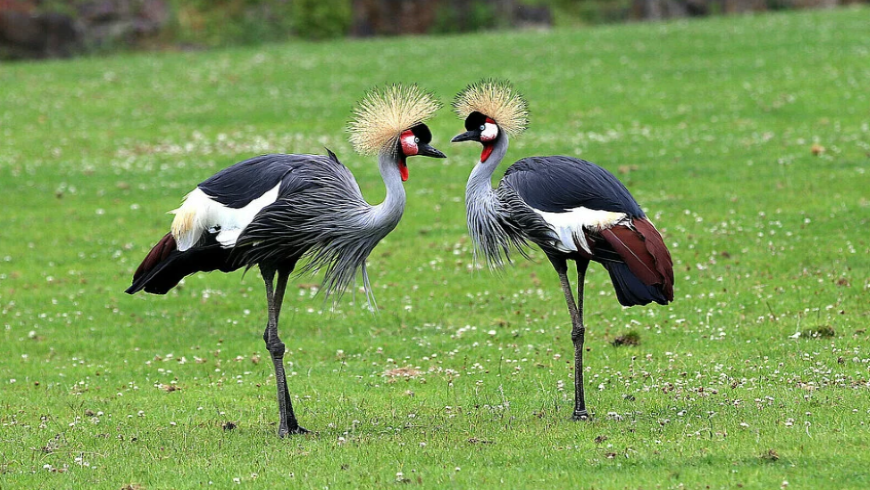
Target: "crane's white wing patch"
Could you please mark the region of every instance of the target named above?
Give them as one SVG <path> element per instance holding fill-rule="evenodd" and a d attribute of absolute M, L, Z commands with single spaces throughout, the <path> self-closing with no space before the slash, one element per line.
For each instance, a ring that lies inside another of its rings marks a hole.
<path fill-rule="evenodd" d="M 627 217 L 626 213 L 621 213 L 591 209 L 583 207 L 579 207 L 560 213 L 546 212 L 531 208 L 538 214 L 552 227 L 564 252 L 578 251 L 577 243 L 586 253 L 593 254 L 586 240 L 585 230 L 598 231 L 614 226 Z"/>
<path fill-rule="evenodd" d="M 261 209 L 277 200 L 280 183 L 273 188 L 241 208 L 230 208 L 216 201 L 198 188 L 188 194 L 180 207 L 170 213 L 176 214 L 172 224 L 172 234 L 176 241 L 178 250 L 184 251 L 194 246 L 199 240 L 206 229 L 220 229 L 216 239 L 225 248 L 232 247 L 243 230 Z"/>

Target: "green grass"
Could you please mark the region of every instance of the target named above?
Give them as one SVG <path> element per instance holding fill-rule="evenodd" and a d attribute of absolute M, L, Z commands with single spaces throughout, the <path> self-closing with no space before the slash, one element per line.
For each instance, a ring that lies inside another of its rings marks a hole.
<path fill-rule="evenodd" d="M 781 488 L 870 488 L 870 371 L 870 248 L 868 244 L 870 141 L 870 10 L 865 8 L 571 30 L 284 45 L 210 52 L 152 54 L 0 66 L 0 346 L 0 488 L 187 488 L 243 486 L 261 488 L 453 487 L 460 488 Z M 260 336 L 265 322 L 262 284 L 256 273 L 196 275 L 166 296 L 124 295 L 134 267 L 170 224 L 169 211 L 199 182 L 234 161 L 265 152 L 320 152 L 327 145 L 353 170 L 368 200 L 378 202 L 384 193 L 373 159 L 354 156 L 342 129 L 353 105 L 367 88 L 388 82 L 417 82 L 447 100 L 467 83 L 484 76 L 507 77 L 527 96 L 532 110 L 531 128 L 513 141 L 508 157 L 562 153 L 594 160 L 619 175 L 663 232 L 675 258 L 677 300 L 670 306 L 620 309 L 603 270 L 594 266 L 587 283 L 587 400 L 596 417 L 589 423 L 570 422 L 572 391 L 570 323 L 554 272 L 540 253 L 496 274 L 472 269 L 462 203 L 464 183 L 479 149 L 447 143 L 463 126 L 446 108 L 431 121 L 435 144 L 449 160 L 412 159 L 405 218 L 368 261 L 381 312 L 373 316 L 350 294 L 333 312 L 310 287 L 318 278 L 300 278 L 290 287 L 281 328 L 296 413 L 314 435 L 278 440 L 272 369 Z M 613 347 L 615 337 L 637 331 L 640 345 Z M 389 377 L 389 370 L 408 366 L 420 372 L 412 377 Z M 816 338 L 792 338 L 803 331 L 826 331 Z"/>

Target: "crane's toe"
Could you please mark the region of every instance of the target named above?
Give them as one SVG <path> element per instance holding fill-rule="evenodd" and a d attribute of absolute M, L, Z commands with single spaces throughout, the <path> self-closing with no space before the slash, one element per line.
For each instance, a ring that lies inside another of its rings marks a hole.
<path fill-rule="evenodd" d="M 298 425 L 295 428 L 291 429 L 284 427 L 280 428 L 277 435 L 281 438 L 284 438 L 288 436 L 300 434 L 307 434 L 312 432 Z"/>
<path fill-rule="evenodd" d="M 591 421 L 592 417 L 586 410 L 578 411 L 575 410 L 571 418 L 575 421 Z"/>

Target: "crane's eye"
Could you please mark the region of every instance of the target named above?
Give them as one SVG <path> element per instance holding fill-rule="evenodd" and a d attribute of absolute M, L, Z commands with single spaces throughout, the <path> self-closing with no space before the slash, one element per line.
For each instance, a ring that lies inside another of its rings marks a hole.
<path fill-rule="evenodd" d="M 415 137 L 414 141 L 415 143 L 419 143 L 420 141 L 419 137 Z"/>
<path fill-rule="evenodd" d="M 480 131 L 484 131 L 485 129 L 485 125 L 481 125 L 479 128 Z"/>

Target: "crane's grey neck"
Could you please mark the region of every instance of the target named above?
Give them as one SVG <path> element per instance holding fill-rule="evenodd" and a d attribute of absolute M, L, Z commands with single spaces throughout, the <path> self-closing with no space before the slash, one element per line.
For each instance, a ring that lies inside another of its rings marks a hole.
<path fill-rule="evenodd" d="M 379 170 L 386 188 L 386 195 L 384 201 L 380 204 L 373 206 L 369 215 L 370 225 L 374 228 L 385 229 L 387 233 L 395 228 L 402 216 L 406 202 L 406 195 L 398 165 L 398 153 L 386 151 L 380 152 L 378 158 Z"/>
<path fill-rule="evenodd" d="M 507 214 L 504 208 L 492 186 L 492 175 L 504 157 L 508 147 L 508 137 L 506 133 L 502 133 L 501 137 L 497 139 L 491 153 L 485 162 L 479 162 L 472 171 L 467 182 L 466 195 L 467 227 L 475 245 L 475 261 L 482 254 L 490 267 L 498 267 L 503 265 L 505 261 L 510 261 L 509 252 L 513 240 L 503 225 Z"/>
<path fill-rule="evenodd" d="M 470 175 L 467 183 L 466 196 L 467 202 L 470 195 L 480 196 L 493 193 L 491 178 L 495 170 L 501 162 L 505 155 L 508 147 L 508 135 L 502 131 L 501 137 L 496 140 L 492 152 L 485 162 L 479 162 L 473 169 Z"/>
<path fill-rule="evenodd" d="M 398 165 L 398 155 L 383 150 L 378 157 L 379 169 L 386 188 L 386 196 L 383 202 L 374 206 L 351 199 L 340 203 L 335 208 L 341 208 L 341 233 L 327 234 L 329 239 L 314 255 L 306 270 L 315 270 L 321 267 L 326 267 L 326 275 L 324 285 L 327 295 L 336 293 L 336 301 L 354 281 L 357 271 L 361 274 L 367 300 L 372 309 L 376 307 L 367 272 L 365 261 L 376 245 L 396 227 L 403 214 L 406 197 Z"/>

